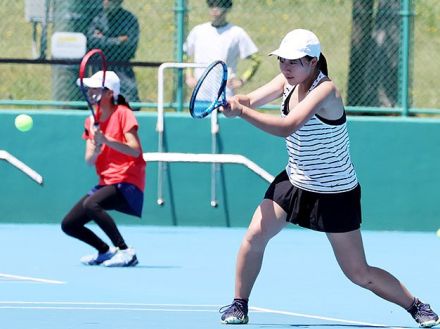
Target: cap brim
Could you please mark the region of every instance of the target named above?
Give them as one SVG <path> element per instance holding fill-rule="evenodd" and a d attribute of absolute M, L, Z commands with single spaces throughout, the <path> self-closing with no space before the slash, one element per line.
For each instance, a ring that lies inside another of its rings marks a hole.
<path fill-rule="evenodd" d="M 95 79 L 88 78 L 84 78 L 83 81 L 84 86 L 90 88 L 101 88 L 102 86 L 102 82 Z M 76 82 L 78 86 L 81 86 L 81 82 L 79 78 L 78 78 Z"/>
<path fill-rule="evenodd" d="M 269 52 L 269 56 L 276 56 L 290 60 L 298 59 L 308 55 L 302 52 L 289 52 L 280 48 L 276 50 L 270 53 Z"/>

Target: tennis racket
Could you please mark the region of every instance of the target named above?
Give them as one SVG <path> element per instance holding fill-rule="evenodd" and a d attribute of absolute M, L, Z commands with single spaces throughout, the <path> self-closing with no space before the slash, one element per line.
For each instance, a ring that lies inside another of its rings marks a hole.
<path fill-rule="evenodd" d="M 100 102 L 103 91 L 104 91 L 105 79 L 107 69 L 107 65 L 105 55 L 101 49 L 92 49 L 84 55 L 80 64 L 79 73 L 79 85 L 82 93 L 84 97 L 91 112 L 94 122 L 94 126 L 99 126 L 100 108 Z M 94 92 L 90 89 L 84 84 L 84 79 L 98 71 L 102 71 L 102 83 L 94 89 L 93 87 Z"/>
<path fill-rule="evenodd" d="M 227 71 L 227 65 L 222 61 L 215 61 L 208 66 L 194 88 L 190 101 L 189 107 L 190 113 L 193 118 L 203 118 L 207 116 L 218 107 L 227 105 L 226 97 Z"/>

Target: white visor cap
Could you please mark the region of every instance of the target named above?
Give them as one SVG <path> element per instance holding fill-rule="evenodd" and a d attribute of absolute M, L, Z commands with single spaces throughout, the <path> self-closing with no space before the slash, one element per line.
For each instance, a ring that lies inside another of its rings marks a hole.
<path fill-rule="evenodd" d="M 116 73 L 112 71 L 106 71 L 105 77 L 104 86 L 105 87 L 113 91 L 113 96 L 116 100 L 120 92 L 120 80 Z M 84 78 L 83 81 L 84 85 L 89 88 L 101 88 L 103 84 L 102 85 L 103 77 L 103 71 L 99 71 L 88 78 Z M 77 83 L 79 86 L 80 82 L 78 78 Z"/>
<path fill-rule="evenodd" d="M 283 58 L 291 60 L 298 59 L 307 56 L 315 57 L 319 59 L 321 51 L 320 42 L 317 36 L 312 32 L 308 30 L 302 29 L 295 29 L 288 33 L 283 39 L 280 44 L 279 48 L 269 54 L 270 55 L 274 55 Z"/>

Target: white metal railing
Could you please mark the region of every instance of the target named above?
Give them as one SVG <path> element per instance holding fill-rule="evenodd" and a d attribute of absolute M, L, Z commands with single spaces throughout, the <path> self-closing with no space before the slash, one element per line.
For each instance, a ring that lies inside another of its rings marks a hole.
<path fill-rule="evenodd" d="M 269 173 L 255 163 L 244 156 L 239 154 L 214 154 L 192 153 L 159 152 L 147 152 L 142 155 L 146 162 L 156 162 L 160 163 L 165 162 L 167 163 L 172 162 L 204 163 L 219 164 L 238 164 L 243 165 L 265 180 L 270 183 L 273 181 L 274 177 Z M 162 196 L 158 194 L 157 204 L 162 205 L 164 202 Z M 211 200 L 211 206 L 217 206 L 217 201 L 212 199 Z"/>
<path fill-rule="evenodd" d="M 38 173 L 34 170 L 18 159 L 6 151 L 4 150 L 0 150 L 0 160 L 4 160 L 24 173 L 33 180 L 40 185 L 43 185 L 43 177 Z"/>

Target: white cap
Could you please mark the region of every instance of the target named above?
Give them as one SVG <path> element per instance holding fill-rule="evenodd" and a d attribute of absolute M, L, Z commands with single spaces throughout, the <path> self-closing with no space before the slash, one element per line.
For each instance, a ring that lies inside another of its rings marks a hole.
<path fill-rule="evenodd" d="M 313 32 L 307 30 L 301 29 L 295 29 L 287 34 L 283 39 L 278 49 L 270 53 L 269 55 L 273 55 L 290 60 L 297 59 L 307 56 L 315 57 L 319 58 L 321 51 L 319 39 L 317 37 Z"/>
<path fill-rule="evenodd" d="M 104 87 L 105 87 L 113 91 L 113 95 L 116 100 L 120 92 L 120 80 L 116 73 L 112 71 L 106 71 L 105 78 Z M 103 75 L 103 71 L 98 71 L 89 78 L 84 78 L 83 81 L 84 85 L 89 88 L 101 88 L 102 86 Z M 80 85 L 80 80 L 78 79 L 76 84 Z"/>

